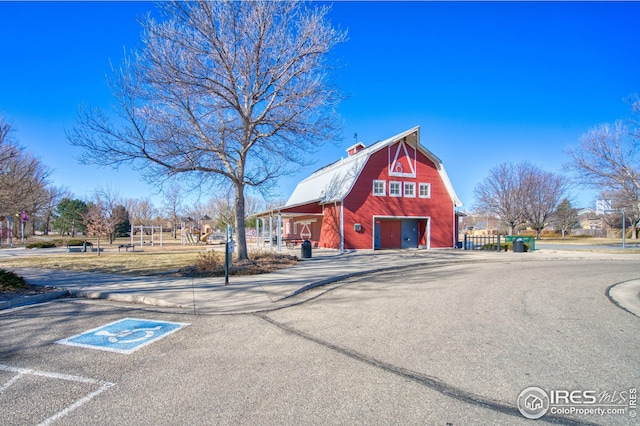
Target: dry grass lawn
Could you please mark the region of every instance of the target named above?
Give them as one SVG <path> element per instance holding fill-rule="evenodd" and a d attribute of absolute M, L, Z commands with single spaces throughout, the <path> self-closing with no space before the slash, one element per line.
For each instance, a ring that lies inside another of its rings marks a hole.
<path fill-rule="evenodd" d="M 55 269 L 134 275 L 154 275 L 179 270 L 196 264 L 199 254 L 195 252 L 144 252 L 110 253 L 106 252 L 98 256 L 94 253 L 71 253 L 55 255 L 46 255 L 42 254 L 31 256 L 23 256 L 6 259 L 0 259 L 0 267 L 5 269 L 13 267 L 30 268 Z"/>
<path fill-rule="evenodd" d="M 98 256 L 96 252 L 46 253 L 46 249 L 37 249 L 39 254 L 12 257 L 0 259 L 0 269 L 21 268 L 33 268 L 66 270 L 144 276 L 163 274 L 171 274 L 177 276 L 224 276 L 224 246 L 183 246 L 179 244 L 166 244 L 162 247 L 145 245 L 142 252 L 136 245 L 136 251 L 115 251 L 120 242 L 118 241 L 113 245 L 101 245 L 107 250 Z M 271 252 L 249 251 L 250 260 L 241 262 L 233 261 L 233 267 L 229 271 L 231 275 L 251 275 L 265 273 L 288 267 L 297 263 L 298 259 L 294 257 Z"/>

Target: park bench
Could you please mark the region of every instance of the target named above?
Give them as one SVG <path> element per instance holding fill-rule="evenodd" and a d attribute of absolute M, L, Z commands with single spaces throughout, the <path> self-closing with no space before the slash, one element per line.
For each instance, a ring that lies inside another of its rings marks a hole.
<path fill-rule="evenodd" d="M 86 241 L 81 244 L 83 245 L 71 245 L 67 242 L 66 249 L 67 247 L 67 252 L 86 252 L 88 248 L 92 249 L 93 245 L 91 242 Z"/>
<path fill-rule="evenodd" d="M 298 238 L 288 238 L 281 241 L 285 242 L 285 244 L 287 249 L 292 249 L 296 247 L 297 247 L 297 245 L 302 243 L 303 241 L 302 239 Z"/>
<path fill-rule="evenodd" d="M 304 242 L 306 240 L 304 240 L 300 238 L 291 238 L 289 239 L 284 239 L 281 241 L 285 242 L 286 248 L 291 249 L 293 249 Z M 318 247 L 318 241 L 310 241 L 312 245 L 313 249 Z"/>
<path fill-rule="evenodd" d="M 118 251 L 120 252 L 122 248 L 125 248 L 125 252 L 126 250 L 128 253 L 128 248 L 132 248 L 132 251 L 135 251 L 135 246 L 132 244 L 120 244 L 118 247 Z"/>

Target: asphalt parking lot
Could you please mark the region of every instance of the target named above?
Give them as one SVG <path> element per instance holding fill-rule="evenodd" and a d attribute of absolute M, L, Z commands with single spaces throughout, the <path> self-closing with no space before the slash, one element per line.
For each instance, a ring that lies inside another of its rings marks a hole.
<path fill-rule="evenodd" d="M 0 424 L 177 424 L 529 424 L 515 406 L 520 391 L 533 385 L 548 390 L 597 392 L 597 397 L 626 411 L 616 414 L 548 413 L 539 420 L 569 424 L 636 424 L 628 393 L 640 385 L 640 319 L 612 303 L 605 294 L 611 285 L 640 278 L 640 267 L 632 260 L 562 260 L 554 261 L 431 265 L 349 279 L 301 304 L 263 313 L 235 315 L 191 315 L 153 307 L 110 302 L 67 299 L 0 312 Z M 62 340 L 127 318 L 188 324 L 172 333 L 128 354 L 57 343 Z"/>

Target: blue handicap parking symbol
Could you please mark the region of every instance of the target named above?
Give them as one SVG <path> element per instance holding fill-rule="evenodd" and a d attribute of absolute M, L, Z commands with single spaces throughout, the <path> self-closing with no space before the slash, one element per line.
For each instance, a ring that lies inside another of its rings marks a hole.
<path fill-rule="evenodd" d="M 190 324 L 172 322 L 129 318 L 125 318 L 62 340 L 57 341 L 56 343 L 68 345 L 114 352 L 125 354 L 129 354 Z"/>

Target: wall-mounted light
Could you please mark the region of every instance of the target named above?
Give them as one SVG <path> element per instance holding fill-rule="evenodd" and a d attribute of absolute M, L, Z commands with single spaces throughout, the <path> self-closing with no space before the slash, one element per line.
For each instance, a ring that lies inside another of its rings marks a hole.
<path fill-rule="evenodd" d="M 354 226 L 354 231 L 359 232 L 362 230 L 362 225 L 359 223 L 355 223 Z"/>

